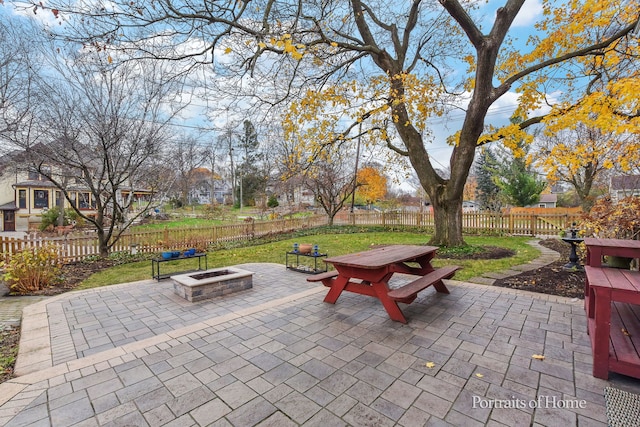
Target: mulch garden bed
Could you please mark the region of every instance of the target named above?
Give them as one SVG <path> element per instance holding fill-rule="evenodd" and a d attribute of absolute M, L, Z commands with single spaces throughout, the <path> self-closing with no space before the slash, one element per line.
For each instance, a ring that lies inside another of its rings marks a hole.
<path fill-rule="evenodd" d="M 559 239 L 546 239 L 539 243 L 544 246 L 560 253 L 560 259 L 546 266 L 503 279 L 497 280 L 493 286 L 497 286 L 562 296 L 573 298 L 584 298 L 584 287 L 585 275 L 584 271 L 564 270 L 563 266 L 569 262 L 570 249 L 570 245 Z"/>

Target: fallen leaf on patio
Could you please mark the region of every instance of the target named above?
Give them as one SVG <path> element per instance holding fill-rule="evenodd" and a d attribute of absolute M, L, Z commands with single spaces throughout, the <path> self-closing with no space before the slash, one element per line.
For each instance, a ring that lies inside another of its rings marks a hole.
<path fill-rule="evenodd" d="M 621 329 L 621 330 L 624 335 L 627 336 L 631 336 L 631 334 L 624 328 Z"/>
<path fill-rule="evenodd" d="M 424 365 L 428 368 L 432 368 L 435 367 L 435 363 L 433 362 L 428 362 Z"/>
<path fill-rule="evenodd" d="M 475 376 L 479 378 L 483 378 L 484 376 L 484 375 L 480 373 L 476 373 Z"/>
<path fill-rule="evenodd" d="M 532 354 L 532 358 L 535 359 L 540 360 L 544 360 L 545 358 L 545 356 L 543 355 L 534 354 L 533 356 Z"/>

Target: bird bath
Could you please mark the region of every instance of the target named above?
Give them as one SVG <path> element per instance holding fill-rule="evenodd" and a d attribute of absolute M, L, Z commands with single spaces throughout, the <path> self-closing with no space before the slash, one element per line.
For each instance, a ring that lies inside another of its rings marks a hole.
<path fill-rule="evenodd" d="M 569 258 L 569 263 L 565 264 L 563 267 L 564 270 L 583 270 L 583 266 L 579 262 L 579 258 L 576 249 L 579 244 L 583 242 L 584 239 L 581 237 L 577 237 L 577 230 L 574 223 L 570 230 L 570 236 L 561 238 L 563 241 L 571 245 L 571 250 Z"/>
<path fill-rule="evenodd" d="M 234 267 L 224 267 L 220 268 L 172 276 L 171 278 L 174 284 L 174 293 L 191 302 L 197 302 L 206 299 L 217 297 L 252 288 L 252 277 L 254 273 Z"/>

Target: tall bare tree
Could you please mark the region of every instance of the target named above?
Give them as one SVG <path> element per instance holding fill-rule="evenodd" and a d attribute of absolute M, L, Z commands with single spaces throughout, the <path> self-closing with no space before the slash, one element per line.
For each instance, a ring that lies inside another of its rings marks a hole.
<path fill-rule="evenodd" d="M 37 56 L 32 53 L 33 38 L 30 32 L 34 30 L 33 26 L 28 22 L 19 25 L 14 21 L 10 21 L 5 14 L 0 14 L 0 142 L 0 155 L 12 149 L 12 145 L 7 143 L 19 135 L 27 133 L 30 129 L 31 109 L 33 100 L 34 80 L 38 73 L 41 64 L 37 60 Z"/>
<path fill-rule="evenodd" d="M 169 160 L 175 171 L 175 184 L 173 187 L 177 190 L 179 202 L 184 205 L 190 203 L 189 194 L 196 182 L 199 178 L 197 169 L 206 165 L 208 152 L 195 135 L 190 135 L 181 138 L 173 143 L 171 147 L 167 147 L 166 151 L 171 153 Z"/>
<path fill-rule="evenodd" d="M 26 151 L 33 167 L 55 185 L 79 216 L 95 228 L 99 242 L 100 256 L 107 256 L 124 231 L 138 218 L 154 205 L 157 195 L 164 194 L 166 184 L 171 181 L 166 174 L 163 146 L 168 139 L 167 125 L 184 105 L 174 105 L 172 101 L 180 90 L 180 79 L 173 79 L 171 70 L 154 64 L 139 62 L 116 65 L 110 60 L 92 52 L 78 52 L 70 49 L 55 56 L 48 56 L 47 72 L 37 81 L 38 97 L 30 114 L 36 119 L 37 138 L 25 135 L 12 141 Z M 74 196 L 79 193 L 90 193 L 90 198 L 81 205 Z M 131 211 L 135 200 L 138 209 Z M 144 197 L 135 199 L 141 193 Z"/>
<path fill-rule="evenodd" d="M 328 158 L 316 162 L 306 170 L 304 179 L 305 185 L 309 190 L 313 192 L 316 201 L 319 205 L 329 217 L 329 225 L 333 225 L 335 216 L 344 208 L 346 203 L 350 200 L 355 188 L 354 184 L 355 178 L 352 166 L 352 162 L 335 154 L 332 158 Z"/>

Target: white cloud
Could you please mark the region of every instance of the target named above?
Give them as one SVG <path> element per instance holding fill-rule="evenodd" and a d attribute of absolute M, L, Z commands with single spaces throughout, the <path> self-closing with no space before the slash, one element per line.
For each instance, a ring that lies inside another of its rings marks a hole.
<path fill-rule="evenodd" d="M 488 114 L 488 118 L 496 118 L 497 120 L 504 119 L 508 119 L 516 108 L 521 95 L 514 92 L 508 92 L 497 100 L 489 109 Z M 559 102 L 561 96 L 561 92 L 554 92 L 546 94 L 546 103 L 541 105 L 536 109 L 529 112 L 529 116 L 536 116 L 546 114 L 550 112 L 551 108 L 548 104 L 553 105 Z M 494 121 L 493 119 L 488 121 Z"/>
<path fill-rule="evenodd" d="M 512 25 L 512 28 L 519 27 L 531 27 L 534 22 L 541 16 L 543 11 L 542 4 L 541 0 L 526 0 L 523 6 L 516 17 Z"/>

